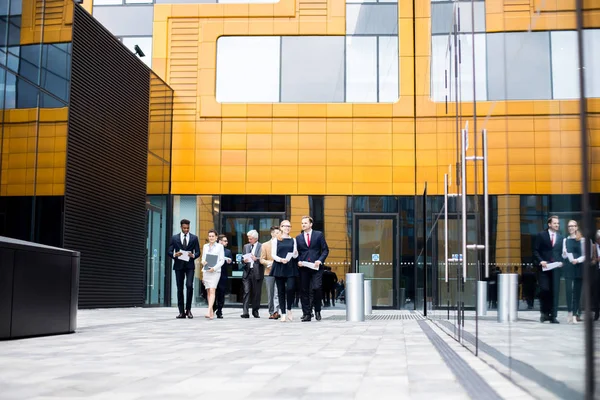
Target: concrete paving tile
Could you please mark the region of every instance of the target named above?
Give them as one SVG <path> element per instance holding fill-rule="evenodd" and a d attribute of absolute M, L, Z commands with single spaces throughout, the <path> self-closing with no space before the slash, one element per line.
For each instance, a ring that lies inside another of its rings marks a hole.
<path fill-rule="evenodd" d="M 80 310 L 78 333 L 73 334 L 0 343 L 0 400 L 112 399 L 116 400 L 195 399 L 199 398 L 277 400 L 316 399 L 320 400 L 353 399 L 464 399 L 467 394 L 415 320 L 386 320 L 351 323 L 324 320 L 318 323 L 303 324 L 296 321 L 290 324 L 276 323 L 265 318 L 245 320 L 239 318 L 240 310 L 227 309 L 223 320 L 208 321 L 203 318 L 181 321 L 175 320 L 176 310 L 169 308 L 153 309 Z M 508 399 L 523 400 L 528 397 L 509 381 L 443 333 L 443 339 L 492 385 L 503 389 Z M 569 372 L 564 378 L 575 387 L 578 363 L 576 358 L 545 365 L 550 373 L 561 375 L 561 366 Z M 540 358 L 540 352 L 524 350 L 534 342 L 523 340 L 523 357 Z M 508 349 L 508 331 L 502 339 L 492 337 Z M 535 329 L 540 337 L 556 331 Z M 324 314 L 333 315 L 343 311 L 324 310 Z M 577 349 L 567 347 L 574 355 Z M 201 315 L 204 310 L 198 309 L 196 314 Z M 529 327 L 522 332 L 532 333 Z"/>

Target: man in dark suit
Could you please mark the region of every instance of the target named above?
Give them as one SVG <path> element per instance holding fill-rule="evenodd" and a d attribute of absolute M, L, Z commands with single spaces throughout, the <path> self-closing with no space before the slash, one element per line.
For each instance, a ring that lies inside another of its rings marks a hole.
<path fill-rule="evenodd" d="M 562 244 L 563 238 L 558 231 L 560 227 L 559 218 L 554 215 L 549 217 L 547 221 L 548 229 L 539 233 L 536 238 L 533 251 L 534 260 L 539 267 L 540 306 L 540 322 L 550 321 L 552 323 L 558 323 L 557 316 L 559 289 L 561 273 L 561 267 L 546 271 L 542 270 L 550 263 L 562 261 Z"/>
<path fill-rule="evenodd" d="M 302 233 L 296 237 L 298 255 L 298 263 L 300 274 L 301 289 L 303 316 L 301 322 L 310 322 L 312 311 L 311 303 L 314 303 L 315 313 L 315 318 L 321 321 L 322 290 L 323 272 L 324 268 L 323 264 L 328 256 L 329 250 L 322 232 L 312 230 L 313 220 L 309 215 L 302 217 Z M 316 270 L 303 265 L 304 262 L 315 263 Z M 310 292 L 314 293 L 313 299 L 311 300 Z"/>
<path fill-rule="evenodd" d="M 226 289 L 227 289 L 228 273 L 228 267 L 232 262 L 232 254 L 231 250 L 227 248 L 228 244 L 228 238 L 224 235 L 218 235 L 218 242 L 224 246 L 224 252 L 225 262 L 221 268 L 221 273 L 219 282 L 217 287 L 216 294 L 216 300 L 213 308 L 216 312 L 217 318 L 221 319 L 223 318 L 222 309 L 224 305 Z"/>
<path fill-rule="evenodd" d="M 243 260 L 243 274 L 242 278 L 243 290 L 243 311 L 242 318 L 249 318 L 249 308 L 250 298 L 252 301 L 252 315 L 256 318 L 260 318 L 259 313 L 262 287 L 264 276 L 264 266 L 260 263 L 261 245 L 258 241 L 259 236 L 257 230 L 252 230 L 247 233 L 248 243 L 243 246 L 243 255 L 250 254 L 251 261 Z"/>
<path fill-rule="evenodd" d="M 177 288 L 177 295 L 179 314 L 176 318 L 181 319 L 187 318 L 192 319 L 191 307 L 193 296 L 193 284 L 195 268 L 194 260 L 200 255 L 200 250 L 198 237 L 190 233 L 190 221 L 186 219 L 180 220 L 181 233 L 174 235 L 171 240 L 168 251 L 168 254 L 174 261 L 173 269 L 175 273 Z M 184 313 L 184 280 L 187 291 L 185 307 Z M 186 254 L 189 259 L 182 259 Z"/>

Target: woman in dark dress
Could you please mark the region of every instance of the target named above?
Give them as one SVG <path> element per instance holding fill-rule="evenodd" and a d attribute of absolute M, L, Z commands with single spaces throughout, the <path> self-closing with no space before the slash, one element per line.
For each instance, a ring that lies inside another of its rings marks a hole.
<path fill-rule="evenodd" d="M 271 276 L 275 277 L 282 316 L 281 317 L 281 322 L 292 321 L 293 318 L 291 310 L 294 302 L 294 286 L 295 278 L 298 274 L 298 269 L 296 259 L 298 256 L 297 246 L 295 238 L 290 237 L 291 225 L 290 221 L 284 220 L 280 225 L 281 235 L 272 241 L 272 252 L 273 264 L 271 272 Z M 292 253 L 291 259 L 286 259 L 288 253 Z"/>
<path fill-rule="evenodd" d="M 568 314 L 567 321 L 569 323 L 581 322 L 580 313 L 580 301 L 582 289 L 583 277 L 582 264 L 585 259 L 585 241 L 578 229 L 577 221 L 571 220 L 568 223 L 569 236 L 563 239 L 563 245 L 562 256 L 564 259 L 563 268 L 563 277 L 565 278 L 566 290 L 566 298 Z"/>

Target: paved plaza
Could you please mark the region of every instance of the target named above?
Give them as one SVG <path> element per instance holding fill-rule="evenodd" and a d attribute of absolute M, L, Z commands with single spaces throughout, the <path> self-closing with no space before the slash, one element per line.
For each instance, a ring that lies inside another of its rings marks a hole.
<path fill-rule="evenodd" d="M 196 309 L 194 320 L 175 320 L 175 308 L 136 308 L 124 309 L 81 310 L 78 315 L 78 332 L 74 334 L 0 342 L 0 400 L 94 399 L 129 400 L 214 398 L 219 399 L 370 399 L 528 399 L 535 398 L 452 339 L 434 324 L 421 318 L 419 314 L 403 311 L 375 311 L 374 319 L 353 323 L 346 322 L 341 310 L 325 310 L 321 322 L 302 323 L 297 319 L 291 323 L 268 320 L 264 311 L 260 319 L 242 320 L 238 309 L 226 309 L 223 320 L 207 320 L 202 317 L 203 309 Z"/>

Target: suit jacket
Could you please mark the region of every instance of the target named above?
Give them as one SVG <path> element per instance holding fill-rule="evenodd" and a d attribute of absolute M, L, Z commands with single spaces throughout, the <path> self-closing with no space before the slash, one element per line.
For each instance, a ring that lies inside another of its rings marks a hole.
<path fill-rule="evenodd" d="M 260 280 L 264 278 L 264 266 L 260 264 L 260 260 L 261 250 L 262 246 L 260 242 L 256 242 L 256 247 L 254 253 L 253 253 L 257 259 L 256 261 L 252 262 L 253 268 L 250 268 L 251 263 L 244 263 L 243 268 L 243 279 L 252 278 L 250 279 Z M 243 248 L 243 254 L 247 254 L 251 251 L 252 247 L 251 243 L 246 243 Z"/>
<path fill-rule="evenodd" d="M 593 265 L 594 266 L 599 264 L 600 258 L 598 255 L 598 248 L 600 245 L 596 243 L 593 243 L 591 247 L 591 265 Z"/>
<path fill-rule="evenodd" d="M 261 249 L 260 262 L 264 268 L 264 274 L 268 276 L 271 271 L 273 261 L 274 261 L 271 253 L 272 251 L 272 245 L 270 240 L 262 244 Z"/>
<path fill-rule="evenodd" d="M 219 282 L 219 286 L 220 286 L 224 285 L 227 281 L 228 277 L 228 268 L 229 264 L 225 261 L 221 268 L 221 273 Z M 232 259 L 232 263 L 233 261 L 233 256 L 231 250 L 227 248 L 224 248 L 224 257 Z"/>
<path fill-rule="evenodd" d="M 535 263 L 539 266 L 542 261 L 546 261 L 547 263 L 554 262 L 562 262 L 562 250 L 563 236 L 556 232 L 554 246 L 552 246 L 549 233 L 546 229 L 545 231 L 538 233 L 535 242 L 533 252 Z"/>
<path fill-rule="evenodd" d="M 168 256 L 175 260 L 174 261 L 173 269 L 176 271 L 181 270 L 195 270 L 195 261 L 198 256 L 200 256 L 200 250 L 199 241 L 197 236 L 189 233 L 189 239 L 186 247 L 183 247 L 180 237 L 180 233 L 172 236 L 168 251 Z M 191 252 L 194 254 L 194 258 L 192 258 L 188 261 L 184 261 L 174 257 L 174 254 L 178 252 L 180 250 Z"/>
<path fill-rule="evenodd" d="M 328 255 L 329 251 L 328 246 L 325 240 L 323 233 L 319 231 L 313 230 L 310 239 L 310 248 L 307 244 L 305 238 L 305 233 L 303 232 L 296 237 L 297 247 L 299 255 L 296 261 L 306 261 L 314 263 L 318 260 L 321 262 L 319 269 L 323 269 L 323 265 Z"/>

